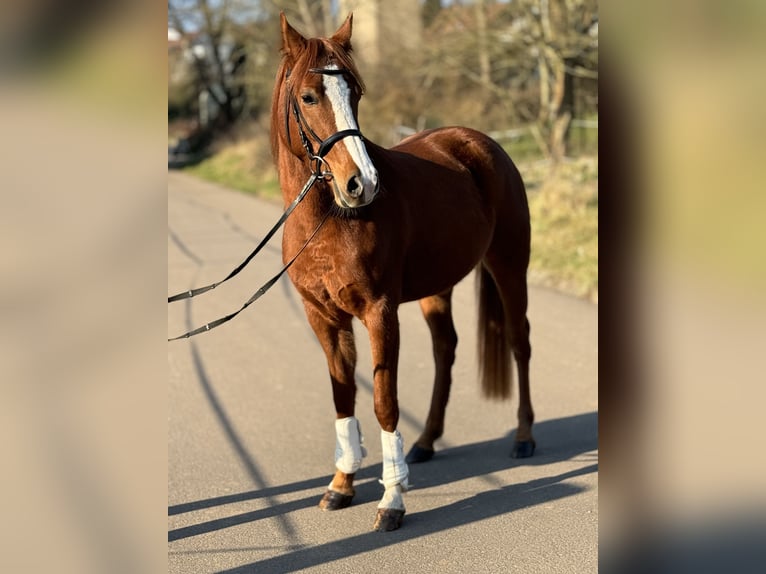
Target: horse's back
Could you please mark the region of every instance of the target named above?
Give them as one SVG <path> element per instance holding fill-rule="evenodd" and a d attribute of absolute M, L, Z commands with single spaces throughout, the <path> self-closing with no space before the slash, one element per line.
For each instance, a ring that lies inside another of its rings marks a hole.
<path fill-rule="evenodd" d="M 526 207 L 526 196 L 523 183 L 517 168 L 503 148 L 494 140 L 482 132 L 466 127 L 451 126 L 426 130 L 412 135 L 391 148 L 391 150 L 406 153 L 452 169 L 461 168 L 469 171 L 478 185 L 488 192 L 494 191 L 507 198 L 511 196 L 522 200 L 522 207 Z"/>
<path fill-rule="evenodd" d="M 506 224 L 517 228 L 529 226 L 529 211 L 525 187 L 517 167 L 502 147 L 494 140 L 482 132 L 467 127 L 444 127 L 422 131 L 411 136 L 391 148 L 391 152 L 400 153 L 420 159 L 419 173 L 435 173 L 440 169 L 449 171 L 449 180 L 458 183 L 465 177 L 469 178 L 485 209 L 493 211 L 492 224 L 498 217 Z"/>

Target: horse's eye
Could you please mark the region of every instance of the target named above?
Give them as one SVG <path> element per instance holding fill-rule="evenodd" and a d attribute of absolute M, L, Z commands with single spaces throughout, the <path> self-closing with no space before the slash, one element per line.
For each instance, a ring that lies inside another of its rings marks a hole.
<path fill-rule="evenodd" d="M 318 101 L 315 95 L 310 93 L 305 93 L 301 95 L 302 102 L 307 105 L 315 105 L 319 102 Z"/>

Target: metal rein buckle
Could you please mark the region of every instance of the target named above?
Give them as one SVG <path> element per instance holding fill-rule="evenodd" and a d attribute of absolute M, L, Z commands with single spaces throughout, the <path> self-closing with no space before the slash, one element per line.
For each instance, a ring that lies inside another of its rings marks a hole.
<path fill-rule="evenodd" d="M 320 156 L 311 154 L 310 161 L 312 164 L 312 173 L 316 176 L 318 180 L 330 181 L 333 179 L 333 175 L 331 171 L 329 166 L 324 158 Z M 322 168 L 326 168 L 323 170 Z"/>

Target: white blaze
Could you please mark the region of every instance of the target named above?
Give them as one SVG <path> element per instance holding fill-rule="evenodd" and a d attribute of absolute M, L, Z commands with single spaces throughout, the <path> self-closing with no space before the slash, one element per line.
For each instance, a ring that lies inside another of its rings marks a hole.
<path fill-rule="evenodd" d="M 358 129 L 351 106 L 351 92 L 347 82 L 342 74 L 323 74 L 323 81 L 325 92 L 331 103 L 335 118 L 338 131 L 349 129 Z M 357 136 L 350 136 L 342 139 L 340 143 L 344 145 L 360 171 L 364 187 L 374 187 L 377 183 L 377 172 L 367 153 L 366 149 L 361 138 Z M 326 67 L 330 69 L 338 69 L 337 65 L 333 64 Z"/>

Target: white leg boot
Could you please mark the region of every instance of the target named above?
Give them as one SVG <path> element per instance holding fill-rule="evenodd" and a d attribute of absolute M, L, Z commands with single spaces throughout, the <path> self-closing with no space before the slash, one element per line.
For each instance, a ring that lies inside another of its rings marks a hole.
<path fill-rule="evenodd" d="M 337 469 L 347 474 L 351 474 L 357 472 L 361 466 L 363 459 L 367 454 L 363 441 L 359 420 L 352 416 L 343 419 L 339 419 L 335 421 L 336 435 L 335 464 Z"/>
<path fill-rule="evenodd" d="M 403 442 L 401 435 L 397 429 L 392 434 L 381 429 L 381 434 L 383 461 L 383 477 L 381 481 L 385 488 L 384 495 L 378 506 L 378 512 L 373 530 L 387 531 L 396 529 L 400 526 L 405 509 L 402 493 L 409 491 L 408 474 L 408 467 L 404 459 Z"/>
<path fill-rule="evenodd" d="M 336 479 L 342 478 L 341 474 L 350 475 L 358 471 L 367 452 L 363 445 L 363 438 L 361 433 L 359 421 L 354 416 L 341 419 L 335 421 L 336 435 L 335 464 L 338 470 L 319 504 L 320 508 L 324 510 L 339 510 L 350 505 L 355 493 L 349 481 L 346 488 L 342 489 L 334 485 Z M 343 481 L 347 481 L 349 477 L 345 477 Z"/>

